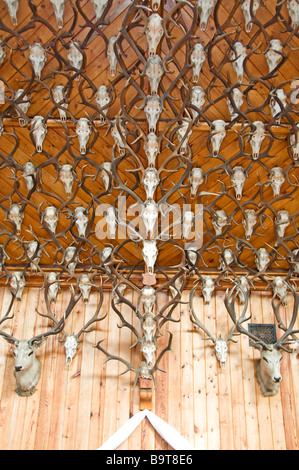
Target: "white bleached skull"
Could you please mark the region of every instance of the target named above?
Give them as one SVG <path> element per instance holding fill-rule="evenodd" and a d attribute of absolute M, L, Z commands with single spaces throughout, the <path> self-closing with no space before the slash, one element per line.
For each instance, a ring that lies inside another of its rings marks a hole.
<path fill-rule="evenodd" d="M 220 255 L 220 259 L 219 270 L 224 272 L 228 269 L 226 268 L 231 265 L 234 261 L 234 256 L 232 250 L 228 248 L 227 248 L 223 250 L 223 251 Z"/>
<path fill-rule="evenodd" d="M 146 230 L 146 236 L 153 238 L 154 236 L 156 225 L 157 224 L 159 211 L 158 206 L 155 202 L 150 199 L 143 204 L 142 217 Z"/>
<path fill-rule="evenodd" d="M 29 59 L 33 67 L 35 74 L 38 79 L 41 79 L 41 73 L 44 67 L 47 60 L 46 52 L 42 45 L 38 42 L 35 42 L 34 45 L 29 47 Z"/>
<path fill-rule="evenodd" d="M 234 110 L 236 107 L 238 111 L 241 107 L 243 103 L 244 97 L 243 92 L 237 88 L 232 89 L 231 98 L 227 98 L 227 104 L 230 114 L 231 118 L 231 122 L 232 121 L 238 117 L 238 112 Z"/>
<path fill-rule="evenodd" d="M 113 78 L 116 74 L 117 66 L 117 57 L 114 49 L 116 42 L 118 38 L 114 34 L 109 40 L 107 51 L 107 55 L 110 67 L 110 73 Z"/>
<path fill-rule="evenodd" d="M 147 199 L 153 199 L 154 194 L 159 183 L 159 176 L 158 171 L 154 168 L 149 168 L 151 167 L 147 168 L 146 168 L 143 174 L 142 178 L 142 182 L 144 186 L 146 193 Z"/>
<path fill-rule="evenodd" d="M 190 104 L 201 110 L 205 103 L 205 93 L 202 87 L 200 86 L 192 86 L 191 91 Z M 192 112 L 193 119 L 197 118 L 199 114 L 195 109 L 191 109 L 191 114 Z"/>
<path fill-rule="evenodd" d="M 202 292 L 204 299 L 204 301 L 205 305 L 209 305 L 211 301 L 212 295 L 212 294 L 215 290 L 215 283 L 211 276 L 209 275 L 207 275 L 203 278 L 202 283 Z"/>
<path fill-rule="evenodd" d="M 53 90 L 53 98 L 54 102 L 60 106 L 58 109 L 60 118 L 62 122 L 65 122 L 67 118 L 66 111 L 64 110 L 68 108 L 68 104 L 66 101 L 65 87 L 62 85 L 57 85 Z M 60 108 L 65 108 L 63 109 Z"/>
<path fill-rule="evenodd" d="M 183 213 L 182 224 L 182 231 L 183 239 L 186 240 L 190 237 L 191 232 L 195 218 L 193 211 L 189 210 L 185 210 Z"/>
<path fill-rule="evenodd" d="M 39 153 L 41 153 L 43 149 L 43 145 L 47 132 L 47 127 L 42 116 L 36 115 L 38 116 L 33 117 L 31 123 L 31 130 L 35 144 L 36 150 Z"/>
<path fill-rule="evenodd" d="M 211 142 L 213 154 L 213 156 L 217 156 L 219 153 L 221 145 L 226 135 L 225 125 L 226 127 L 225 121 L 221 120 L 215 120 L 212 122 L 211 131 Z"/>
<path fill-rule="evenodd" d="M 82 294 L 83 301 L 86 303 L 87 303 L 89 299 L 90 293 L 92 286 L 91 281 L 87 273 L 83 273 L 79 279 L 78 286 Z"/>
<path fill-rule="evenodd" d="M 278 297 L 281 301 L 283 306 L 287 308 L 287 296 L 288 286 L 284 279 L 279 276 L 277 276 L 273 279 L 272 283 L 273 297 Z"/>
<path fill-rule="evenodd" d="M 107 114 L 109 107 L 110 102 L 111 104 L 112 98 L 108 88 L 104 85 L 101 85 L 98 89 L 96 93 L 95 98 L 96 103 L 99 107 L 104 115 L 108 115 Z M 100 116 L 100 121 L 104 123 L 104 118 L 101 113 Z"/>
<path fill-rule="evenodd" d="M 268 49 L 265 54 L 266 61 L 268 66 L 269 73 L 271 73 L 277 66 L 282 57 L 282 45 L 280 40 L 278 39 L 271 39 L 269 43 Z"/>
<path fill-rule="evenodd" d="M 279 238 L 284 238 L 285 232 L 290 223 L 290 216 L 288 211 L 282 209 L 277 212 L 275 219 L 275 227 Z"/>
<path fill-rule="evenodd" d="M 229 218 L 225 212 L 224 210 L 216 210 L 212 222 L 212 224 L 214 228 L 216 236 L 217 236 L 221 235 L 226 225 L 227 226 L 229 223 Z"/>
<path fill-rule="evenodd" d="M 261 248 L 256 252 L 255 256 L 255 260 L 256 266 L 259 272 L 263 271 L 267 266 L 270 263 L 271 259 L 269 255 L 269 254 L 265 248 Z"/>
<path fill-rule="evenodd" d="M 105 217 L 108 228 L 110 238 L 112 238 L 114 239 L 116 235 L 117 221 L 117 216 L 114 208 L 112 207 L 114 206 L 109 206 L 106 210 Z"/>
<path fill-rule="evenodd" d="M 197 0 L 197 5 L 200 10 L 200 30 L 203 31 L 206 29 L 209 18 L 211 15 L 215 4 L 215 0 Z"/>
<path fill-rule="evenodd" d="M 233 186 L 235 190 L 236 199 L 241 201 L 244 186 L 246 178 L 245 172 L 241 166 L 237 166 L 233 168 L 231 177 L 231 181 Z"/>
<path fill-rule="evenodd" d="M 151 91 L 151 95 L 154 95 L 158 93 L 158 88 L 161 80 L 164 74 L 164 70 L 162 62 L 162 60 L 159 55 L 156 54 L 148 59 L 146 65 L 145 63 L 145 67 L 144 72 L 149 82 Z"/>
<path fill-rule="evenodd" d="M 188 147 L 188 143 L 190 138 L 192 134 L 191 118 L 182 118 L 182 123 L 177 130 L 177 136 L 180 143 L 180 150 L 183 155 L 186 153 Z"/>
<path fill-rule="evenodd" d="M 80 151 L 82 155 L 86 155 L 86 147 L 89 139 L 92 132 L 91 126 L 89 120 L 86 118 L 80 118 L 77 123 L 76 126 L 76 134 L 77 134 L 80 146 Z"/>
<path fill-rule="evenodd" d="M 243 67 L 244 61 L 247 55 L 246 48 L 240 41 L 237 41 L 237 42 L 233 44 L 233 50 L 231 51 L 230 58 L 232 60 L 232 64 L 235 72 L 237 76 L 237 80 L 241 83 L 243 79 L 244 69 Z"/>
<path fill-rule="evenodd" d="M 20 271 L 17 271 L 13 272 L 11 277 L 10 280 L 10 285 L 12 290 L 16 296 L 17 301 L 21 301 L 22 296 L 25 285 L 25 278 L 22 272 Z"/>
<path fill-rule="evenodd" d="M 299 123 L 297 123 L 296 126 L 296 132 L 290 135 L 290 143 L 292 150 L 294 160 L 298 160 L 299 158 Z"/>
<path fill-rule="evenodd" d="M 226 340 L 221 338 L 221 335 L 215 342 L 214 348 L 216 355 L 216 357 L 220 364 L 221 369 L 225 369 L 227 360 L 228 348 L 227 342 Z"/>
<path fill-rule="evenodd" d="M 171 291 L 172 298 L 174 298 L 179 294 L 181 293 L 183 285 L 183 277 L 181 276 L 175 279 L 174 285 L 170 285 L 169 287 L 170 293 Z"/>
<path fill-rule="evenodd" d="M 270 101 L 270 106 L 272 117 L 275 118 L 275 122 L 276 124 L 280 124 L 282 111 L 287 107 L 287 97 L 283 89 L 276 89 L 275 91 L 271 92 L 272 96 L 271 100 Z"/>
<path fill-rule="evenodd" d="M 96 21 L 98 21 L 101 17 L 102 16 L 107 5 L 109 0 L 92 0 L 92 2 L 96 16 Z"/>
<path fill-rule="evenodd" d="M 79 259 L 78 253 L 76 253 L 77 249 L 77 248 L 73 246 L 70 246 L 66 248 L 65 253 L 65 262 L 67 267 L 71 273 L 74 273 Z"/>
<path fill-rule="evenodd" d="M 115 119 L 110 123 L 112 124 L 111 129 L 111 135 L 113 138 L 118 148 L 120 155 L 124 155 L 125 154 L 126 144 L 126 137 L 128 133 L 127 129 L 125 127 L 122 123 L 120 119 Z"/>
<path fill-rule="evenodd" d="M 250 139 L 250 143 L 252 150 L 252 155 L 253 159 L 258 159 L 260 153 L 261 145 L 265 137 L 265 126 L 263 122 L 261 121 L 254 121 L 253 124 L 255 128 L 254 132 L 252 134 Z"/>
<path fill-rule="evenodd" d="M 149 57 L 152 58 L 156 55 L 157 48 L 164 34 L 163 24 L 163 20 L 159 14 L 153 13 L 149 18 L 147 24 L 145 32 L 147 38 L 149 54 Z"/>
<path fill-rule="evenodd" d="M 248 280 L 246 276 L 240 276 L 239 280 L 238 278 L 237 289 L 238 295 L 240 303 L 243 305 L 245 304 L 246 299 L 250 293 L 250 285 Z"/>
<path fill-rule="evenodd" d="M 55 15 L 58 28 L 61 29 L 63 26 L 63 20 L 65 9 L 66 0 L 50 0 L 51 4 L 52 3 Z"/>
<path fill-rule="evenodd" d="M 72 193 L 73 184 L 75 180 L 75 178 L 72 165 L 68 164 L 63 164 L 60 169 L 59 174 L 60 179 L 64 186 L 65 192 L 68 197 L 70 197 Z"/>
<path fill-rule="evenodd" d="M 146 143 L 145 141 L 144 148 L 148 160 L 148 164 L 150 168 L 155 166 L 156 159 L 159 154 L 160 150 L 160 148 L 158 138 L 154 132 L 150 132 L 147 136 Z"/>
<path fill-rule="evenodd" d="M 148 341 L 143 341 L 141 344 L 141 352 L 142 352 L 147 364 L 150 368 L 153 367 L 154 363 L 155 352 L 157 348 L 154 342 L 152 341 L 146 342 Z"/>
<path fill-rule="evenodd" d="M 250 240 L 251 236 L 252 236 L 254 227 L 256 224 L 258 220 L 257 216 L 254 210 L 255 209 L 247 209 L 244 211 L 244 215 L 242 220 L 243 228 L 244 226 L 245 236 L 246 240 Z"/>
<path fill-rule="evenodd" d="M 27 162 L 24 166 L 22 170 L 22 176 L 24 177 L 25 181 L 28 191 L 31 191 L 34 187 L 35 180 L 36 176 L 36 169 L 33 163 L 31 162 Z"/>
<path fill-rule="evenodd" d="M 64 344 L 66 359 L 66 366 L 70 366 L 79 346 L 79 343 L 76 335 L 72 334 L 67 336 Z"/>
<path fill-rule="evenodd" d="M 156 329 L 157 325 L 155 320 L 151 314 L 148 315 L 146 314 L 142 324 L 142 331 L 144 335 L 144 338 L 145 342 L 152 342 L 154 337 L 154 333 Z"/>
<path fill-rule="evenodd" d="M 299 25 L 299 5 L 297 1 L 298 0 L 288 0 L 287 3 L 287 7 L 289 15 L 291 19 L 291 24 L 293 29 L 296 29 Z"/>
<path fill-rule="evenodd" d="M 80 47 L 78 42 L 75 41 L 70 43 L 69 48 L 67 52 L 67 58 L 72 68 L 73 68 L 78 71 L 82 68 L 84 58 L 82 52 L 80 51 Z M 79 76 L 76 76 L 75 80 L 79 81 Z"/>
<path fill-rule="evenodd" d="M 47 276 L 47 281 L 49 285 L 48 288 L 48 295 L 50 303 L 55 303 L 57 298 L 58 292 L 60 289 L 59 281 L 59 277 L 56 272 L 52 271 Z"/>
<path fill-rule="evenodd" d="M 206 56 L 204 49 L 204 48 L 201 43 L 196 43 L 191 54 L 190 59 L 192 67 L 193 73 L 193 82 L 196 83 L 198 82 L 202 67 L 203 63 L 205 62 Z"/>
<path fill-rule="evenodd" d="M 104 185 L 106 191 L 108 191 L 110 184 L 110 176 L 112 179 L 111 166 L 111 162 L 104 162 L 101 164 L 102 170 L 100 171 L 100 175 L 103 181 Z"/>
<path fill-rule="evenodd" d="M 55 206 L 48 206 L 45 210 L 43 216 L 43 221 L 50 230 L 51 232 L 55 234 L 56 232 L 57 224 L 59 219 L 57 210 Z"/>
<path fill-rule="evenodd" d="M 293 269 L 294 273 L 299 274 L 299 249 L 294 249 L 296 250 L 293 250 L 291 258 L 291 262 L 293 266 Z"/>
<path fill-rule="evenodd" d="M 78 206 L 74 211 L 74 218 L 78 231 L 79 238 L 80 237 L 85 237 L 88 223 L 89 220 L 84 207 L 82 206 Z"/>
<path fill-rule="evenodd" d="M 37 273 L 38 269 L 36 265 L 37 264 L 39 264 L 42 253 L 42 251 L 39 247 L 39 243 L 35 240 L 29 243 L 27 249 L 27 255 L 30 260 L 31 260 L 35 262 L 30 264 L 30 268 L 32 273 Z"/>
<path fill-rule="evenodd" d="M 199 187 L 204 181 L 203 170 L 200 168 L 196 168 L 196 167 L 191 170 L 191 171 L 188 177 L 188 181 L 190 185 L 190 197 L 193 199 L 196 195 Z"/>
<path fill-rule="evenodd" d="M 285 180 L 284 172 L 283 172 L 282 168 L 278 167 L 273 167 L 270 171 L 270 183 L 273 193 L 274 197 L 278 197 L 280 195 L 281 187 Z"/>
<path fill-rule="evenodd" d="M 14 26 L 18 25 L 17 15 L 19 8 L 19 0 L 4 0 L 8 8 L 8 10 L 11 21 Z"/>
<path fill-rule="evenodd" d="M 16 232 L 18 236 L 19 235 L 21 234 L 21 229 L 22 221 L 24 217 L 24 212 L 23 214 L 22 206 L 19 204 L 12 204 L 10 207 L 8 214 L 8 219 L 15 224 L 16 228 Z"/>
<path fill-rule="evenodd" d="M 154 272 L 154 268 L 158 254 L 158 251 L 155 240 L 144 240 L 143 243 L 142 255 L 145 262 L 147 268 L 147 272 L 151 274 Z"/>
<path fill-rule="evenodd" d="M 156 126 L 162 112 L 162 103 L 161 98 L 160 98 L 156 95 L 150 95 L 146 97 L 146 103 L 144 109 L 148 123 L 149 128 L 149 132 L 156 132 Z"/>
<path fill-rule="evenodd" d="M 143 311 L 145 315 L 153 315 L 153 310 L 155 303 L 156 295 L 155 290 L 153 287 L 149 286 L 144 286 L 141 292 L 141 296 L 140 300 L 141 302 L 143 307 Z"/>
<path fill-rule="evenodd" d="M 250 33 L 252 29 L 252 16 L 251 12 L 252 10 L 253 16 L 255 16 L 260 5 L 258 0 L 244 0 L 241 5 L 245 21 L 245 28 L 246 32 Z"/>

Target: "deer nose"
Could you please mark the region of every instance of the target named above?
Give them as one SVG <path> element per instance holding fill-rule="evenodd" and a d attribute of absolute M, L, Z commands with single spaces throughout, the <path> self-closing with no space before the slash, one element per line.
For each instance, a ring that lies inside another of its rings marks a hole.
<path fill-rule="evenodd" d="M 277 383 L 279 383 L 281 381 L 281 377 L 274 377 L 274 381 Z"/>
<path fill-rule="evenodd" d="M 15 366 L 15 370 L 16 372 L 21 371 L 22 367 L 23 366 Z"/>

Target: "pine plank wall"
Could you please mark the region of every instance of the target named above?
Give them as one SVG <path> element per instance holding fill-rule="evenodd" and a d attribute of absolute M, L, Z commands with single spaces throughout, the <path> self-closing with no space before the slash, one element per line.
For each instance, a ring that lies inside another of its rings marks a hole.
<path fill-rule="evenodd" d="M 159 365 L 168 373 L 157 372 L 158 389 L 153 393 L 152 411 L 176 429 L 197 449 L 298 449 L 299 385 L 299 360 L 296 353 L 290 354 L 283 352 L 282 371 L 283 380 L 278 395 L 264 398 L 255 379 L 254 365 L 260 354 L 248 345 L 248 338 L 241 336 L 236 344 L 231 343 L 227 367 L 222 371 L 218 365 L 210 342 L 202 340 L 203 335 L 194 329 L 189 317 L 188 305 L 179 306 L 176 316 L 181 315 L 181 322 L 165 325 L 173 334 L 173 352 L 167 352 Z M 129 361 L 133 354 L 139 358 L 136 348 L 129 348 L 134 342 L 130 330 L 116 327 L 119 321 L 111 310 L 105 320 L 98 325 L 96 331 L 86 334 L 71 365 L 66 367 L 63 344 L 58 342 L 56 337 L 49 337 L 36 353 L 42 364 L 41 378 L 36 391 L 31 397 L 21 398 L 15 392 L 15 380 L 13 374 L 14 361 L 10 345 L 0 338 L 0 450 L 23 449 L 97 449 L 123 424 L 134 414 L 139 413 L 139 388 L 132 389 L 134 374 L 118 375 L 126 369 L 123 364 L 114 361 L 104 364 L 105 354 L 92 347 L 99 340 L 104 339 L 103 345 L 110 353 L 120 355 Z M 19 339 L 27 338 L 44 330 L 48 324 L 46 319 L 36 314 L 35 309 L 45 311 L 42 291 L 38 288 L 25 288 L 22 300 L 15 306 L 14 317 L 4 329 Z M 223 304 L 224 292 L 219 291 L 209 306 L 203 306 L 202 298 L 196 297 L 195 304 L 198 314 L 212 332 L 225 335 L 231 326 Z M 170 448 L 145 419 L 131 436 L 123 443 L 119 450 L 147 449 L 154 450 Z M 253 323 L 274 323 L 270 292 L 257 292 L 251 294 L 250 305 Z M 92 292 L 89 304 L 79 303 L 65 329 L 68 334 L 79 331 L 82 325 L 83 314 L 87 318 L 92 315 L 97 301 L 97 294 Z M 9 290 L 5 287 L 0 287 L 1 317 L 6 310 L 10 299 Z M 58 294 L 56 310 L 65 308 L 69 299 L 69 291 L 63 290 Z M 102 312 L 110 307 L 110 293 L 106 291 Z M 293 309 L 291 296 L 285 314 L 290 315 Z M 159 300 L 163 304 L 168 295 L 162 293 Z M 125 316 L 129 319 L 131 314 L 126 306 Z M 160 345 L 167 339 L 165 334 Z"/>

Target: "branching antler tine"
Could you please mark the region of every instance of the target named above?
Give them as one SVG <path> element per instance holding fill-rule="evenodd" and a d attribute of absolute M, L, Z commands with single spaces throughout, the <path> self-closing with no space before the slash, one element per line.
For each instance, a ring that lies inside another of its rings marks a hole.
<path fill-rule="evenodd" d="M 97 322 L 104 320 L 107 317 L 108 313 L 108 309 L 107 311 L 104 315 L 103 317 L 98 318 L 99 313 L 103 303 L 103 292 L 102 287 L 101 285 L 99 289 L 98 289 L 100 293 L 100 297 L 96 310 L 94 314 L 91 318 L 82 328 L 76 336 L 77 336 L 78 340 L 82 334 L 92 332 L 96 325 L 92 326 L 90 326 Z"/>
<path fill-rule="evenodd" d="M 197 286 L 196 286 L 191 290 L 189 300 L 189 305 L 191 313 L 190 318 L 193 324 L 194 324 L 204 331 L 207 335 L 208 337 L 204 339 L 211 340 L 214 344 L 216 341 L 216 340 L 208 330 L 200 321 L 194 311 L 193 304 L 193 300 L 195 291 L 197 288 Z"/>
<path fill-rule="evenodd" d="M 298 313 L 299 301 L 299 296 L 291 285 L 290 284 L 290 289 L 294 298 L 294 304 L 292 316 L 291 320 L 288 327 L 284 326 L 281 321 L 280 322 L 280 327 L 285 331 L 284 333 L 279 339 L 276 343 L 276 347 L 291 352 L 285 348 L 284 349 L 284 344 L 286 344 L 286 340 L 291 334 L 294 339 L 298 339 L 292 335 L 295 335 L 299 330 L 295 330 L 293 329 L 297 318 Z M 282 299 L 280 299 L 278 303 L 278 304 L 274 310 L 275 316 L 279 322 L 279 318 L 281 320 L 279 312 L 279 306 L 281 305 Z M 274 305 L 273 303 L 272 301 L 272 305 Z"/>
<path fill-rule="evenodd" d="M 248 291 L 245 295 L 245 301 L 242 312 L 238 320 L 236 321 L 240 324 L 244 323 L 250 318 L 249 316 L 246 320 L 245 317 L 245 315 L 247 311 L 249 302 L 249 293 Z M 230 330 L 226 338 L 226 341 L 232 341 L 232 338 L 235 334 L 236 324 L 234 324 L 232 328 Z"/>
<path fill-rule="evenodd" d="M 13 312 L 11 316 L 9 316 L 9 314 L 13 306 L 16 295 L 15 293 L 11 291 L 11 293 L 12 297 L 9 305 L 7 310 L 5 314 L 1 319 L 0 322 L 0 326 L 5 321 L 13 318 L 14 314 Z M 4 337 L 5 340 L 11 344 L 15 344 L 18 343 L 18 340 L 11 335 L 1 330 L 0 331 L 0 336 Z"/>

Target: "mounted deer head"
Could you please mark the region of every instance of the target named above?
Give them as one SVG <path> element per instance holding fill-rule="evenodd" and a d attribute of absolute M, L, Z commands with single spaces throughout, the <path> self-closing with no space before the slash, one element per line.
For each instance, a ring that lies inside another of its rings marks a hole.
<path fill-rule="evenodd" d="M 290 221 L 290 216 L 288 211 L 282 209 L 277 212 L 275 218 L 274 225 L 278 238 L 280 239 L 284 238 L 286 229 L 290 225 L 291 219 Z"/>
<path fill-rule="evenodd" d="M 270 344 L 267 343 L 255 335 L 246 330 L 242 325 L 246 321 L 250 318 L 237 320 L 235 312 L 235 302 L 236 294 L 232 297 L 234 288 L 231 292 L 226 291 L 225 303 L 227 310 L 239 333 L 243 334 L 249 337 L 254 347 L 260 351 L 260 359 L 256 369 L 257 378 L 264 396 L 269 396 L 276 395 L 279 390 L 282 378 L 280 369 L 282 358 L 281 349 L 289 353 L 293 352 L 285 347 L 288 343 L 288 337 L 298 332 L 298 331 L 293 330 L 296 319 L 297 318 L 299 298 L 297 293 L 292 288 L 292 293 L 294 297 L 294 307 L 292 317 L 289 326 L 284 328 L 284 333 L 275 344 Z M 278 312 L 281 300 L 276 307 L 272 301 L 276 318 L 280 319 L 279 312 Z"/>
<path fill-rule="evenodd" d="M 215 290 L 215 283 L 211 276 L 209 275 L 207 275 L 203 278 L 202 283 L 202 292 L 204 299 L 204 301 L 205 305 L 209 305 L 211 301 L 212 295 L 212 294 Z"/>
<path fill-rule="evenodd" d="M 148 273 L 153 274 L 154 272 L 154 268 L 158 254 L 158 251 L 155 240 L 144 240 L 143 243 L 142 255 L 146 265 L 147 271 Z"/>
<path fill-rule="evenodd" d="M 145 170 L 142 177 L 142 182 L 144 186 L 146 193 L 147 199 L 153 199 L 154 195 L 155 192 L 160 180 L 159 181 L 159 176 L 158 171 L 154 168 L 150 168 L 150 167 L 146 169 Z"/>
<path fill-rule="evenodd" d="M 19 8 L 19 0 L 4 0 L 8 8 L 8 10 L 11 21 L 14 26 L 18 25 L 17 15 Z"/>
<path fill-rule="evenodd" d="M 107 55 L 110 67 L 110 73 L 112 77 L 116 76 L 117 66 L 117 56 L 116 56 L 114 48 L 118 37 L 114 35 L 109 40 L 107 51 Z"/>
<path fill-rule="evenodd" d="M 250 139 L 250 143 L 252 150 L 252 155 L 253 159 L 257 159 L 258 158 L 260 153 L 261 145 L 265 137 L 265 127 L 263 122 L 261 121 L 254 121 L 253 124 L 255 128 L 254 132 L 252 134 Z"/>
<path fill-rule="evenodd" d="M 288 285 L 285 280 L 281 277 L 280 276 L 276 276 L 273 280 L 271 284 L 273 292 L 273 298 L 278 297 L 284 307 L 287 307 L 287 303 Z"/>
<path fill-rule="evenodd" d="M 295 0 L 288 0 L 287 3 L 287 7 L 291 21 L 292 28 L 295 29 L 299 26 L 299 9 L 298 2 Z"/>
<path fill-rule="evenodd" d="M 270 74 L 277 66 L 282 57 L 282 50 L 283 48 L 280 40 L 278 39 L 271 39 L 269 43 L 267 50 L 265 54 L 266 61 L 268 65 L 268 68 Z"/>
<path fill-rule="evenodd" d="M 279 197 L 280 193 L 281 187 L 285 180 L 284 171 L 279 167 L 275 167 L 271 169 L 270 174 L 270 184 L 273 191 L 274 198 L 275 197 Z"/>
<path fill-rule="evenodd" d="M 66 122 L 67 117 L 66 112 L 67 111 L 63 110 L 68 108 L 68 103 L 66 102 L 66 98 L 65 87 L 62 85 L 57 85 L 53 90 L 53 99 L 55 103 L 61 105 L 58 109 L 60 118 L 62 122 Z M 60 108 L 65 108 L 63 109 Z"/>
<path fill-rule="evenodd" d="M 228 97 L 227 100 L 227 104 L 230 114 L 231 118 L 231 122 L 232 121 L 237 118 L 239 114 L 236 110 L 237 109 L 238 111 L 241 107 L 243 103 L 244 97 L 243 93 L 237 88 L 234 88 L 231 93 L 232 97 Z"/>
<path fill-rule="evenodd" d="M 283 89 L 277 89 L 272 92 L 269 93 L 273 96 L 272 97 L 270 101 L 270 106 L 272 117 L 275 118 L 275 122 L 276 124 L 280 124 L 281 118 L 281 114 L 283 110 L 281 106 L 282 105 L 284 109 L 287 107 L 287 97 Z"/>
<path fill-rule="evenodd" d="M 114 239 L 116 235 L 117 221 L 117 215 L 115 210 L 113 206 L 109 206 L 106 210 L 105 217 L 109 232 L 109 234 L 110 238 Z"/>
<path fill-rule="evenodd" d="M 208 20 L 212 13 L 215 4 L 215 0 L 197 0 L 197 5 L 200 11 L 200 30 L 204 32 L 207 26 Z"/>
<path fill-rule="evenodd" d="M 149 58 L 153 58 L 156 54 L 158 46 L 164 34 L 163 24 L 163 20 L 159 14 L 153 13 L 148 19 L 146 27 L 145 32 L 147 39 L 148 44 Z"/>
<path fill-rule="evenodd" d="M 146 230 L 146 236 L 149 236 L 150 238 L 154 238 L 155 230 L 158 219 L 159 210 L 158 206 L 155 202 L 150 199 L 151 200 L 148 200 L 143 204 L 142 217 Z"/>
<path fill-rule="evenodd" d="M 224 229 L 224 227 L 228 225 L 229 223 L 229 218 L 225 212 L 224 210 L 217 210 L 214 215 L 213 217 L 212 224 L 214 228 L 216 236 L 220 236 L 222 233 Z"/>
<path fill-rule="evenodd" d="M 84 207 L 82 206 L 78 206 L 74 211 L 74 218 L 78 231 L 79 237 L 85 237 L 86 233 L 87 226 L 89 221 L 88 216 Z"/>
<path fill-rule="evenodd" d="M 24 95 L 23 97 L 24 91 L 25 90 L 21 88 L 17 90 L 17 91 L 14 98 L 15 105 L 18 117 L 19 117 L 19 122 L 21 127 L 25 126 L 28 121 L 25 118 L 30 107 L 31 106 L 30 97 L 29 95 Z"/>
<path fill-rule="evenodd" d="M 80 148 L 81 155 L 85 155 L 86 153 L 86 147 L 92 131 L 89 119 L 85 118 L 81 118 L 77 121 L 76 128 L 76 133 L 78 137 Z"/>
<path fill-rule="evenodd" d="M 251 236 L 252 236 L 254 227 L 256 224 L 258 220 L 256 213 L 254 209 L 245 209 L 244 214 L 242 222 L 245 232 L 245 236 L 246 240 L 250 240 Z"/>
<path fill-rule="evenodd" d="M 10 280 L 10 284 L 12 291 L 13 292 L 15 296 L 17 301 L 21 301 L 22 296 L 25 285 L 26 284 L 24 274 L 20 271 L 16 271 L 12 273 Z"/>
<path fill-rule="evenodd" d="M 98 89 L 96 93 L 95 98 L 96 103 L 104 114 L 104 115 L 108 115 L 107 114 L 109 107 L 110 102 L 111 104 L 112 98 L 108 88 L 104 85 L 101 85 Z M 100 121 L 104 123 L 104 118 L 101 113 L 100 117 Z"/>
<path fill-rule="evenodd" d="M 44 67 L 47 60 L 46 52 L 42 45 L 38 42 L 35 42 L 34 45 L 29 47 L 29 59 L 33 67 L 35 74 L 38 79 L 41 79 L 41 73 Z"/>
<path fill-rule="evenodd" d="M 36 176 L 36 169 L 33 163 L 31 162 L 27 162 L 24 166 L 22 172 L 22 176 L 24 177 L 28 191 L 30 191 L 34 188 Z"/>
<path fill-rule="evenodd" d="M 73 184 L 75 180 L 75 178 L 72 165 L 68 164 L 63 164 L 60 169 L 59 174 L 60 179 L 64 186 L 65 192 L 68 197 L 70 197 L 72 193 Z"/>
<path fill-rule="evenodd" d="M 58 28 L 61 29 L 63 26 L 63 20 L 65 8 L 66 0 L 50 0 L 51 4 L 52 3 L 55 15 Z"/>
<path fill-rule="evenodd" d="M 203 170 L 200 168 L 196 168 L 196 167 L 191 170 L 191 171 L 188 177 L 188 181 L 190 185 L 190 195 L 191 199 L 195 198 L 196 195 L 199 187 L 204 181 Z"/>
<path fill-rule="evenodd" d="M 56 232 L 57 224 L 59 219 L 58 212 L 55 206 L 47 206 L 45 210 L 43 215 L 42 220 L 50 230 L 51 232 L 55 234 Z"/>
<path fill-rule="evenodd" d="M 192 86 L 191 91 L 190 104 L 201 110 L 205 103 L 205 93 L 202 87 L 200 86 Z M 197 111 L 192 108 L 191 111 L 194 120 L 195 119 L 196 119 L 199 114 Z"/>
<path fill-rule="evenodd" d="M 216 120 L 212 122 L 211 131 L 211 142 L 213 154 L 213 156 L 217 156 L 219 153 L 221 145 L 226 135 L 225 125 L 226 127 L 225 121 L 221 120 Z"/>
<path fill-rule="evenodd" d="M 204 49 L 201 43 L 196 43 L 190 57 L 193 73 L 193 82 L 196 83 L 198 82 L 203 63 L 205 62 L 206 57 Z"/>
<path fill-rule="evenodd" d="M 69 48 L 67 52 L 67 58 L 72 68 L 73 68 L 77 71 L 78 71 L 82 68 L 83 62 L 84 57 L 80 49 L 80 44 L 76 41 L 70 43 Z M 75 80 L 79 81 L 79 76 L 77 75 L 75 79 Z"/>
<path fill-rule="evenodd" d="M 56 272 L 52 271 L 47 276 L 47 285 L 48 285 L 47 289 L 47 293 L 49 301 L 52 304 L 56 302 L 57 296 L 60 289 L 59 281 L 58 283 L 59 278 L 58 274 Z"/>
<path fill-rule="evenodd" d="M 31 262 L 30 267 L 32 273 L 37 273 L 38 269 L 36 265 L 38 265 L 40 261 L 42 253 L 42 250 L 38 241 L 34 240 L 28 244 L 27 249 L 27 255 L 30 260 L 32 260 L 32 264 Z"/>
<path fill-rule="evenodd" d="M 102 16 L 105 10 L 109 0 L 92 0 L 92 2 L 96 16 L 96 21 L 98 21 Z"/>
<path fill-rule="evenodd" d="M 250 33 L 252 29 L 252 17 L 251 15 L 255 16 L 258 9 L 259 9 L 260 3 L 259 5 L 259 0 L 244 0 L 241 5 L 241 6 L 245 20 L 245 28 L 246 32 Z M 251 14 L 251 10 L 252 8 L 252 12 Z"/>
<path fill-rule="evenodd" d="M 31 123 L 31 132 L 35 143 L 36 151 L 39 153 L 41 153 L 43 149 L 43 143 L 45 139 L 47 132 L 47 127 L 42 116 L 37 115 L 32 118 Z"/>
<path fill-rule="evenodd" d="M 160 152 L 160 148 L 158 138 L 154 132 L 150 132 L 147 136 L 145 141 L 144 148 L 148 161 L 149 168 L 150 167 L 154 167 L 156 162 L 156 159 Z"/>
<path fill-rule="evenodd" d="M 24 216 L 23 210 L 21 205 L 19 204 L 12 204 L 8 212 L 8 218 L 15 226 L 17 235 L 21 235 L 21 227 Z"/>
<path fill-rule="evenodd" d="M 146 113 L 146 117 L 148 122 L 149 132 L 156 132 L 156 130 L 157 124 L 161 114 L 163 108 L 162 104 L 162 100 L 156 95 L 150 95 L 146 97 L 146 104 L 144 108 L 144 112 Z"/>
<path fill-rule="evenodd" d="M 148 59 L 145 65 L 144 72 L 149 82 L 151 91 L 151 95 L 155 95 L 158 93 L 158 89 L 162 76 L 163 78 L 164 72 L 164 68 L 162 62 L 162 60 L 159 55 L 156 54 Z"/>
<path fill-rule="evenodd" d="M 235 190 L 236 199 L 240 201 L 242 197 L 244 184 L 245 184 L 246 176 L 245 172 L 241 166 L 237 166 L 233 168 L 231 176 L 231 181 L 233 186 Z"/>
<path fill-rule="evenodd" d="M 243 66 L 244 61 L 247 55 L 246 48 L 240 41 L 237 41 L 237 42 L 233 44 L 233 50 L 231 51 L 230 58 L 232 60 L 232 64 L 234 69 L 236 73 L 238 82 L 242 82 L 243 78 L 244 71 Z"/>
<path fill-rule="evenodd" d="M 103 181 L 106 192 L 108 190 L 110 186 L 110 182 L 112 179 L 111 166 L 111 162 L 104 162 L 101 164 L 102 170 L 100 171 L 100 175 Z"/>

